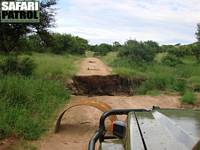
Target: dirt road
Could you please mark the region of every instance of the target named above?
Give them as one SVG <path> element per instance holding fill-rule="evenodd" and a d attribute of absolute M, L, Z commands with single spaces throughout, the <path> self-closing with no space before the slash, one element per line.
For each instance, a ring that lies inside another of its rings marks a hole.
<path fill-rule="evenodd" d="M 82 76 L 97 75 L 110 75 L 111 73 L 111 68 L 110 68 L 103 63 L 102 61 L 97 58 L 93 57 L 88 57 L 90 58 L 87 58 L 84 60 L 83 61 L 80 65 L 80 69 L 77 75 Z"/>
<path fill-rule="evenodd" d="M 39 142 L 38 147 L 41 150 L 86 150 L 88 142 L 91 137 L 94 133 L 97 128 L 99 118 L 102 113 L 98 110 L 94 108 L 87 106 L 77 107 L 72 109 L 63 117 L 61 129 L 58 134 L 50 133 Z M 170 96 L 163 95 L 159 96 L 130 96 L 132 97 L 124 96 L 96 96 L 92 97 L 82 96 L 71 96 L 70 104 L 78 101 L 87 99 L 92 100 L 96 100 L 105 102 L 109 104 L 114 108 L 150 108 L 154 105 L 160 106 L 162 108 L 177 108 L 181 106 L 178 96 Z M 81 64 L 80 71 L 77 75 L 107 75 L 111 74 L 111 70 L 97 58 L 86 58 Z"/>

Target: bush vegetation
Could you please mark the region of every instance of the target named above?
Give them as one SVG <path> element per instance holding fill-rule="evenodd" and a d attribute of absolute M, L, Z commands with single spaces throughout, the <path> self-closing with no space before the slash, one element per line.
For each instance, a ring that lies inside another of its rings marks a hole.
<path fill-rule="evenodd" d="M 176 55 L 169 54 L 167 55 L 166 56 L 162 58 L 161 62 L 166 65 L 173 67 L 175 67 L 177 65 L 182 63 L 181 59 L 175 56 Z"/>
<path fill-rule="evenodd" d="M 197 100 L 197 98 L 195 94 L 193 94 L 195 93 L 190 90 L 186 90 L 183 95 L 181 99 L 183 103 L 191 104 L 195 104 L 195 103 Z"/>
<path fill-rule="evenodd" d="M 93 54 L 96 56 L 104 56 L 109 52 L 113 51 L 113 46 L 108 44 L 102 43 L 103 44 L 92 46 L 89 48 L 96 53 Z"/>
<path fill-rule="evenodd" d="M 139 42 L 135 40 L 129 40 L 122 45 L 118 49 L 113 56 L 113 52 L 108 53 L 107 55 L 103 57 L 104 61 L 113 68 L 113 72 L 129 78 L 146 78 L 146 80 L 141 86 L 136 89 L 137 93 L 142 94 L 146 94 L 154 92 L 163 91 L 180 92 L 181 94 L 185 94 L 185 91 L 188 90 L 199 92 L 200 90 L 200 66 L 199 62 L 200 50 L 200 25 L 198 25 L 198 29 L 196 34 L 198 41 L 192 44 L 186 45 L 177 44 L 175 45 L 160 45 L 153 41 Z"/>
<path fill-rule="evenodd" d="M 81 56 L 74 56 L 69 54 L 57 55 L 49 53 L 32 53 L 28 55 L 27 54 L 13 55 L 0 55 L 0 99 L 0 140 L 9 136 L 13 136 L 21 137 L 25 139 L 32 140 L 38 139 L 43 133 L 49 129 L 53 121 L 54 121 L 57 110 L 66 103 L 70 95 L 68 90 L 64 86 L 57 78 L 63 77 L 64 82 L 67 80 L 76 72 L 77 68 L 73 65 L 76 60 L 80 60 Z M 48 80 L 50 79 L 56 79 L 56 80 Z"/>
<path fill-rule="evenodd" d="M 135 91 L 139 94 L 148 94 L 150 90 L 151 91 L 167 91 L 184 93 L 184 91 L 188 88 L 197 92 L 199 92 L 200 86 L 200 65 L 196 62 L 194 56 L 193 58 L 186 56 L 187 57 L 177 58 L 182 62 L 170 61 L 169 65 L 168 63 L 163 63 L 162 61 L 166 56 L 166 54 L 163 55 L 165 56 L 158 56 L 161 57 L 161 62 L 157 61 L 150 62 L 146 63 L 142 63 L 138 64 L 138 63 L 125 58 L 123 59 L 116 55 L 110 54 L 106 55 L 108 56 L 103 57 L 104 61 L 113 68 L 113 72 L 117 74 L 119 74 L 128 78 L 146 78 L 146 81 Z M 160 53 L 156 54 L 160 55 Z"/>
<path fill-rule="evenodd" d="M 152 41 L 143 42 L 139 42 L 135 40 L 128 40 L 122 47 L 120 52 L 119 50 L 119 57 L 125 58 L 130 60 L 136 62 L 140 63 L 153 61 L 154 57 L 155 57 L 156 51 L 159 51 L 159 47 L 157 43 Z"/>
<path fill-rule="evenodd" d="M 32 51 L 37 52 L 43 53 L 46 52 L 51 52 L 57 54 L 61 54 L 65 53 L 72 54 L 81 55 L 85 54 L 85 51 L 89 49 L 89 45 L 87 40 L 84 39 L 77 36 L 73 36 L 69 34 L 62 34 L 56 33 L 52 33 L 50 34 L 52 42 L 50 46 L 48 46 L 42 41 L 40 36 L 36 34 L 35 34 L 22 38 L 17 49 L 23 49 L 23 51 L 28 52 Z"/>
<path fill-rule="evenodd" d="M 86 51 L 90 50 L 96 56 L 103 56 L 105 61 L 112 66 L 115 73 L 131 78 L 146 78 L 145 82 L 135 91 L 140 94 L 151 94 L 156 95 L 163 91 L 175 91 L 183 94 L 182 101 L 187 103 L 194 104 L 197 99 L 192 91 L 199 92 L 200 90 L 200 25 L 198 25 L 197 36 L 197 42 L 189 45 L 160 45 L 153 41 L 143 41 L 129 40 L 122 44 L 115 42 L 112 44 L 103 43 L 98 45 L 90 45 L 87 40 L 79 37 L 66 34 L 52 33 L 48 32 L 48 28 L 52 27 L 54 23 L 54 9 L 50 9 L 57 1 L 52 1 L 47 4 L 42 1 L 40 7 L 42 11 L 40 24 L 8 24 L 0 24 L 0 115 L 0 140 L 13 134 L 26 139 L 38 139 L 44 131 L 48 130 L 49 124 L 56 111 L 60 106 L 64 104 L 69 97 L 69 93 L 62 84 L 76 73 L 77 69 L 74 63 L 82 58 Z"/>
<path fill-rule="evenodd" d="M 49 78 L 54 79 L 59 78 L 63 78 L 66 80 L 68 80 L 70 78 L 77 72 L 78 68 L 75 64 L 76 63 L 78 64 L 79 60 L 80 61 L 83 56 L 79 55 L 73 55 L 66 53 L 61 55 L 57 55 L 50 53 L 40 54 L 42 53 L 32 53 L 31 57 L 37 66 L 34 71 L 33 74 L 35 77 L 49 79 Z M 22 55 L 22 57 L 26 57 L 28 55 Z"/>
<path fill-rule="evenodd" d="M 14 74 L 18 74 L 26 76 L 28 76 L 32 75 L 33 71 L 36 66 L 32 59 L 30 57 L 26 57 L 20 58 L 18 56 L 14 55 L 9 55 L 11 56 L 5 57 L 3 58 L 0 63 L 0 73 L 5 74 L 3 75 Z"/>
<path fill-rule="evenodd" d="M 22 77 L 12 76 L 1 76 L 0 81 L 0 115 L 1 113 L 0 122 L 0 139 L 4 138 L 7 136 L 16 135 L 20 137 L 24 137 L 26 139 L 35 139 L 39 138 L 44 131 L 48 130 L 49 122 L 52 118 L 52 116 L 59 107 L 64 104 L 69 97 L 69 93 L 65 89 L 59 82 L 46 80 Z"/>

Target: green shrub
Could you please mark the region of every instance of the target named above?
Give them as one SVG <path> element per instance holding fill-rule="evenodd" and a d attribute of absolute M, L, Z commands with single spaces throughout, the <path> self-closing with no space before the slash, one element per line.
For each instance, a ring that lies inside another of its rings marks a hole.
<path fill-rule="evenodd" d="M 21 77 L 13 76 L 1 76 L 0 81 L 0 112 L 1 116 L 0 119 L 0 139 L 4 138 L 13 134 L 22 137 L 26 139 L 37 139 L 41 136 L 44 131 L 48 130 L 49 126 L 49 121 L 51 121 L 55 113 L 61 105 L 65 104 L 67 99 L 69 99 L 69 93 L 62 84 L 56 81 L 37 79 Z"/>
<path fill-rule="evenodd" d="M 21 75 L 28 76 L 32 75 L 33 71 L 35 67 L 35 63 L 28 57 L 20 58 L 14 55 L 10 55 L 10 56 L 4 58 L 0 63 L 0 72 L 5 75 L 12 74 L 19 74 Z"/>
<path fill-rule="evenodd" d="M 184 79 L 176 79 L 176 80 L 173 85 L 174 85 L 173 89 L 177 91 L 182 93 L 183 94 L 187 86 L 187 81 Z"/>
<path fill-rule="evenodd" d="M 169 54 L 161 60 L 162 62 L 162 64 L 167 65 L 173 67 L 179 64 L 182 64 L 182 62 L 179 58 L 174 55 Z"/>
<path fill-rule="evenodd" d="M 7 56 L 9 57 L 4 57 L 0 63 L 0 72 L 4 74 L 13 73 L 17 73 L 18 69 L 17 64 L 18 66 L 18 61 L 17 56 Z"/>
<path fill-rule="evenodd" d="M 113 50 L 113 49 L 112 45 L 107 44 L 103 43 L 102 44 L 93 46 L 91 46 L 91 50 L 95 52 L 94 55 L 97 56 L 104 56 L 110 52 L 114 51 Z"/>
<path fill-rule="evenodd" d="M 188 83 L 189 87 L 195 91 L 200 92 L 200 76 L 193 76 L 188 79 Z"/>
<path fill-rule="evenodd" d="M 163 91 L 169 89 L 173 87 L 174 79 L 172 76 L 168 76 L 168 74 L 163 74 L 159 73 L 161 74 L 155 74 L 150 76 L 139 88 L 138 86 L 137 93 L 142 94 L 147 94 L 149 90 L 150 91 Z"/>
<path fill-rule="evenodd" d="M 18 70 L 21 75 L 28 76 L 32 75 L 34 68 L 36 67 L 34 61 L 28 57 L 24 57 L 26 58 L 23 58 L 19 61 L 18 66 Z"/>
<path fill-rule="evenodd" d="M 138 42 L 135 40 L 130 40 L 126 42 L 119 52 L 119 57 L 125 58 L 138 63 L 146 62 L 150 62 L 153 61 L 154 57 L 155 57 L 156 51 L 155 46 L 150 46 L 152 45 L 147 43 L 149 42 Z"/>
<path fill-rule="evenodd" d="M 175 64 L 170 58 L 170 65 L 163 64 L 162 61 L 165 57 L 169 55 L 166 51 L 165 53 L 161 53 L 157 54 L 154 62 L 150 62 L 146 63 L 147 62 L 139 63 L 139 64 L 129 59 L 124 57 L 124 59 L 120 58 L 115 55 L 108 55 L 103 57 L 107 64 L 108 63 L 113 69 L 114 73 L 130 78 L 139 77 L 137 78 L 143 77 L 148 80 L 144 82 L 138 87 L 134 87 L 136 93 L 141 94 L 146 94 L 152 91 L 169 91 L 173 92 L 176 91 L 181 93 L 182 94 L 184 93 L 186 89 L 190 89 L 196 92 L 200 91 L 200 65 L 195 62 L 197 61 L 194 61 L 194 57 L 190 57 L 178 58 L 178 64 L 175 60 Z M 184 63 L 180 62 L 179 61 L 180 58 Z M 176 55 L 174 59 L 177 59 Z M 174 67 L 170 67 L 174 65 L 176 66 Z"/>
<path fill-rule="evenodd" d="M 195 104 L 195 103 L 197 99 L 197 98 L 193 91 L 189 90 L 186 90 L 181 99 L 182 102 L 184 103 L 191 104 Z"/>
<path fill-rule="evenodd" d="M 56 54 L 61 54 L 65 52 L 72 54 L 85 54 L 85 52 L 88 48 L 89 47 L 88 42 L 86 39 L 81 38 L 77 36 L 73 36 L 69 34 L 63 34 L 55 33 L 53 34 L 52 34 L 54 41 L 54 46 L 52 48 L 52 52 Z"/>

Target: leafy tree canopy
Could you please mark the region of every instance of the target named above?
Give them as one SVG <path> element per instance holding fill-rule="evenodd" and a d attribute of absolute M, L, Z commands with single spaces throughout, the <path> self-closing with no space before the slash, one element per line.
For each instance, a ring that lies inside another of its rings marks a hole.
<path fill-rule="evenodd" d="M 34 33 L 38 34 L 47 46 L 49 46 L 53 43 L 52 40 L 52 39 L 47 29 L 54 26 L 54 21 L 55 9 L 52 8 L 52 6 L 56 4 L 56 0 L 42 0 L 40 3 L 40 23 L 25 23 L 21 24 L 17 23 L 13 24 L 8 23 L 4 23 L 0 24 L 0 51 L 2 51 L 8 53 L 12 51 L 16 50 L 17 47 L 21 38 L 22 38 L 28 34 L 30 34 Z"/>

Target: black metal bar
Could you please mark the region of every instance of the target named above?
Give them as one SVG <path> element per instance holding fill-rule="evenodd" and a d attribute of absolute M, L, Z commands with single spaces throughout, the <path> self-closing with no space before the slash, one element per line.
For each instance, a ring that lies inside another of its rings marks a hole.
<path fill-rule="evenodd" d="M 95 150 L 95 146 L 98 139 L 100 138 L 101 134 L 103 134 L 104 131 L 100 129 L 98 130 L 97 130 L 95 134 L 91 139 L 89 143 L 88 150 Z"/>
<path fill-rule="evenodd" d="M 112 115 L 128 115 L 129 112 L 148 112 L 153 110 L 150 109 L 118 109 L 109 111 L 103 113 L 100 119 L 99 126 L 99 128 L 95 134 L 91 139 L 89 143 L 88 150 L 95 150 L 95 145 L 98 139 L 99 139 L 100 143 L 103 141 L 104 141 L 105 138 L 104 137 L 106 132 L 105 123 L 106 118 L 107 118 Z"/>

